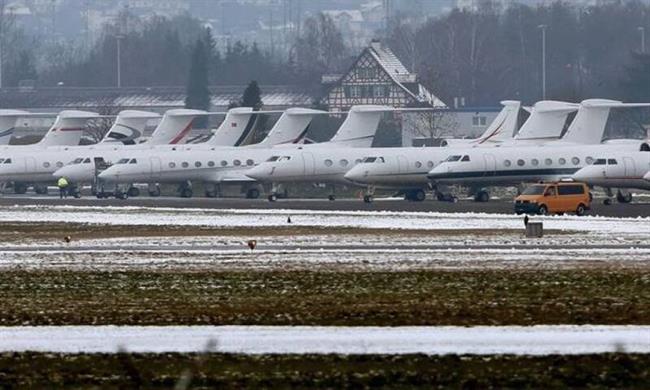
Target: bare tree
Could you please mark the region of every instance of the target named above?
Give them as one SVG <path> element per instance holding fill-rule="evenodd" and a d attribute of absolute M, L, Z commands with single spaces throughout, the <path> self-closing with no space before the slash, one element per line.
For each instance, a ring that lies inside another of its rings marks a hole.
<path fill-rule="evenodd" d="M 123 109 L 112 104 L 112 98 L 100 105 L 96 111 L 101 115 L 101 117 L 92 119 L 87 122 L 85 133 L 90 140 L 94 143 L 100 142 L 108 132 L 112 126 L 115 120 L 115 116 Z"/>
<path fill-rule="evenodd" d="M 416 137 L 431 139 L 431 140 L 454 135 L 459 126 L 455 113 L 445 109 L 435 109 L 431 111 L 421 112 L 416 112 L 405 114 L 404 119 L 404 130 Z"/>

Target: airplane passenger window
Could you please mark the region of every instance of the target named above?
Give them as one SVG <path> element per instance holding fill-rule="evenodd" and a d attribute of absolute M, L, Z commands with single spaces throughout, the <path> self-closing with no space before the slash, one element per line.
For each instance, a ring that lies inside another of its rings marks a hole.
<path fill-rule="evenodd" d="M 210 161 L 206 164 L 210 167 L 214 167 L 215 166 L 215 162 L 214 161 Z"/>
<path fill-rule="evenodd" d="M 415 163 L 415 167 L 417 168 L 421 168 L 422 167 L 422 163 L 420 161 L 416 161 Z"/>
<path fill-rule="evenodd" d="M 333 165 L 333 161 L 329 159 L 327 159 L 324 161 L 324 165 L 328 167 L 331 167 Z"/>
<path fill-rule="evenodd" d="M 235 166 L 239 166 L 241 165 L 241 161 L 236 159 L 236 160 L 233 161 L 233 165 Z"/>
<path fill-rule="evenodd" d="M 574 157 L 572 158 L 572 162 L 574 165 L 578 165 L 580 163 L 580 159 L 578 157 Z"/>
<path fill-rule="evenodd" d="M 595 165 L 606 165 L 606 159 L 596 159 L 594 163 L 592 164 Z"/>
<path fill-rule="evenodd" d="M 617 165 L 617 160 L 615 159 L 608 159 L 607 162 L 608 165 Z"/>
<path fill-rule="evenodd" d="M 592 157 L 588 156 L 589 157 L 586 157 L 585 161 L 587 165 L 589 165 L 593 164 L 594 160 Z"/>
<path fill-rule="evenodd" d="M 348 160 L 344 159 L 343 159 L 339 162 L 341 166 L 341 167 L 345 167 L 349 164 Z"/>
<path fill-rule="evenodd" d="M 170 162 L 169 165 L 170 168 L 174 168 L 176 167 L 176 163 L 174 162 Z"/>
<path fill-rule="evenodd" d="M 511 166 L 511 161 L 509 160 L 504 160 L 504 166 L 509 167 Z"/>
<path fill-rule="evenodd" d="M 223 160 L 221 162 L 221 166 L 222 166 L 224 167 L 228 165 L 227 161 Z"/>
<path fill-rule="evenodd" d="M 246 165 L 250 166 L 254 165 L 254 160 L 250 159 L 248 159 L 247 158 Z"/>
<path fill-rule="evenodd" d="M 427 163 L 427 167 L 429 168 L 433 168 L 434 164 L 433 161 L 428 161 Z"/>
<path fill-rule="evenodd" d="M 522 159 L 518 159 L 517 161 L 517 165 L 519 166 L 523 166 L 525 165 L 525 161 Z"/>
<path fill-rule="evenodd" d="M 560 165 L 565 165 L 566 163 L 566 159 L 562 158 L 561 157 L 558 161 Z"/>
<path fill-rule="evenodd" d="M 197 161 L 195 163 L 195 167 L 199 168 L 202 165 L 201 162 Z"/>
<path fill-rule="evenodd" d="M 137 164 L 137 159 L 131 159 L 129 163 L 130 164 Z"/>
<path fill-rule="evenodd" d="M 184 168 L 187 168 L 189 165 L 189 163 L 187 162 L 182 162 L 181 166 Z"/>
<path fill-rule="evenodd" d="M 43 165 L 45 168 L 49 168 L 50 167 L 50 163 L 48 162 L 44 162 Z"/>
<path fill-rule="evenodd" d="M 62 168 L 64 164 L 60 161 L 56 163 L 56 166 L 60 168 L 61 166 Z M 7 159 L 9 160 L 5 161 L 5 163 L 11 163 L 11 159 Z"/>
<path fill-rule="evenodd" d="M 533 159 L 532 158 L 531 163 L 534 166 L 538 166 L 539 164 L 539 160 L 537 159 Z"/>
<path fill-rule="evenodd" d="M 470 160 L 469 156 L 467 155 L 466 155 L 462 157 L 461 161 L 464 162 L 469 162 Z"/>
<path fill-rule="evenodd" d="M 548 158 L 546 159 L 545 160 L 545 164 L 548 165 L 552 165 L 553 161 L 552 163 L 552 159 Z"/>

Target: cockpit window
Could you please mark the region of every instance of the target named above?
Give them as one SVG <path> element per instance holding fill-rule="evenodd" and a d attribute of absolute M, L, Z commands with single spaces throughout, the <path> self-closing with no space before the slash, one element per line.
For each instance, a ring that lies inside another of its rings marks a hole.
<path fill-rule="evenodd" d="M 467 155 L 466 155 L 462 157 L 461 161 L 464 162 L 469 162 L 470 160 L 469 156 Z"/>
<path fill-rule="evenodd" d="M 608 159 L 607 162 L 608 165 L 617 165 L 617 160 L 615 159 Z"/>
<path fill-rule="evenodd" d="M 125 164 L 129 163 L 130 159 L 128 158 L 122 158 L 124 159 L 120 159 L 117 163 L 118 164 Z"/>
<path fill-rule="evenodd" d="M 137 164 L 137 159 L 133 158 L 135 159 L 131 159 L 129 162 L 129 164 Z"/>
<path fill-rule="evenodd" d="M 77 158 L 73 160 L 72 164 L 80 164 L 83 160 L 83 158 Z"/>
<path fill-rule="evenodd" d="M 385 161 L 383 157 L 367 157 L 362 160 L 362 163 L 376 163 L 374 162 L 380 163 L 384 163 Z"/>
<path fill-rule="evenodd" d="M 4 164 L 10 164 L 12 163 L 12 159 L 10 158 L 8 158 L 4 160 Z"/>
<path fill-rule="evenodd" d="M 606 159 L 596 159 L 593 164 L 594 165 L 606 165 Z"/>
<path fill-rule="evenodd" d="M 274 156 L 270 157 L 267 161 L 268 162 L 272 162 L 276 161 L 281 157 L 279 156 Z"/>
<path fill-rule="evenodd" d="M 83 162 L 85 164 L 87 164 L 91 162 L 90 159 L 91 158 L 85 158 Z"/>
<path fill-rule="evenodd" d="M 282 162 L 283 161 L 288 161 L 292 158 L 289 156 L 284 156 L 280 157 L 278 161 Z"/>
<path fill-rule="evenodd" d="M 454 156 L 450 156 L 444 161 L 449 162 L 455 162 L 461 160 L 462 156 L 460 155 L 452 155 Z"/>

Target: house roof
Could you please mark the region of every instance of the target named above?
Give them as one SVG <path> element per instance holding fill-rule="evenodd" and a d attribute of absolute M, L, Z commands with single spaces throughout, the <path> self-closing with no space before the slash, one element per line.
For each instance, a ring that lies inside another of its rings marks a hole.
<path fill-rule="evenodd" d="M 26 89 L 22 88 L 6 88 L 0 89 L 0 107 L 7 108 L 91 108 L 111 106 L 127 108 L 131 107 L 172 108 L 183 107 L 186 95 L 184 87 L 140 87 L 108 88 L 50 87 L 46 88 Z M 304 90 L 295 86 L 283 85 L 260 85 L 263 104 L 269 106 L 308 106 L 312 104 L 313 97 Z M 211 102 L 213 106 L 228 106 L 230 102 L 240 100 L 246 85 L 235 85 L 233 86 L 216 86 L 210 87 L 211 95 Z"/>

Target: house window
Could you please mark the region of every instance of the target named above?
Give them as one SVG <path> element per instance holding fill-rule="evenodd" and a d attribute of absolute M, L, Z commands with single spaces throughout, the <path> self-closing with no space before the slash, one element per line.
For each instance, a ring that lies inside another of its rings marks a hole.
<path fill-rule="evenodd" d="M 481 127 L 486 126 L 487 120 L 488 119 L 484 116 L 480 116 L 478 115 L 472 117 L 472 126 L 477 127 Z"/>
<path fill-rule="evenodd" d="M 357 85 L 353 85 L 349 87 L 350 91 L 350 95 L 349 96 L 353 98 L 358 98 L 362 96 L 362 87 Z"/>
<path fill-rule="evenodd" d="M 387 96 L 387 86 L 383 85 L 375 85 L 374 88 L 374 92 L 373 96 L 376 98 L 388 97 Z"/>

